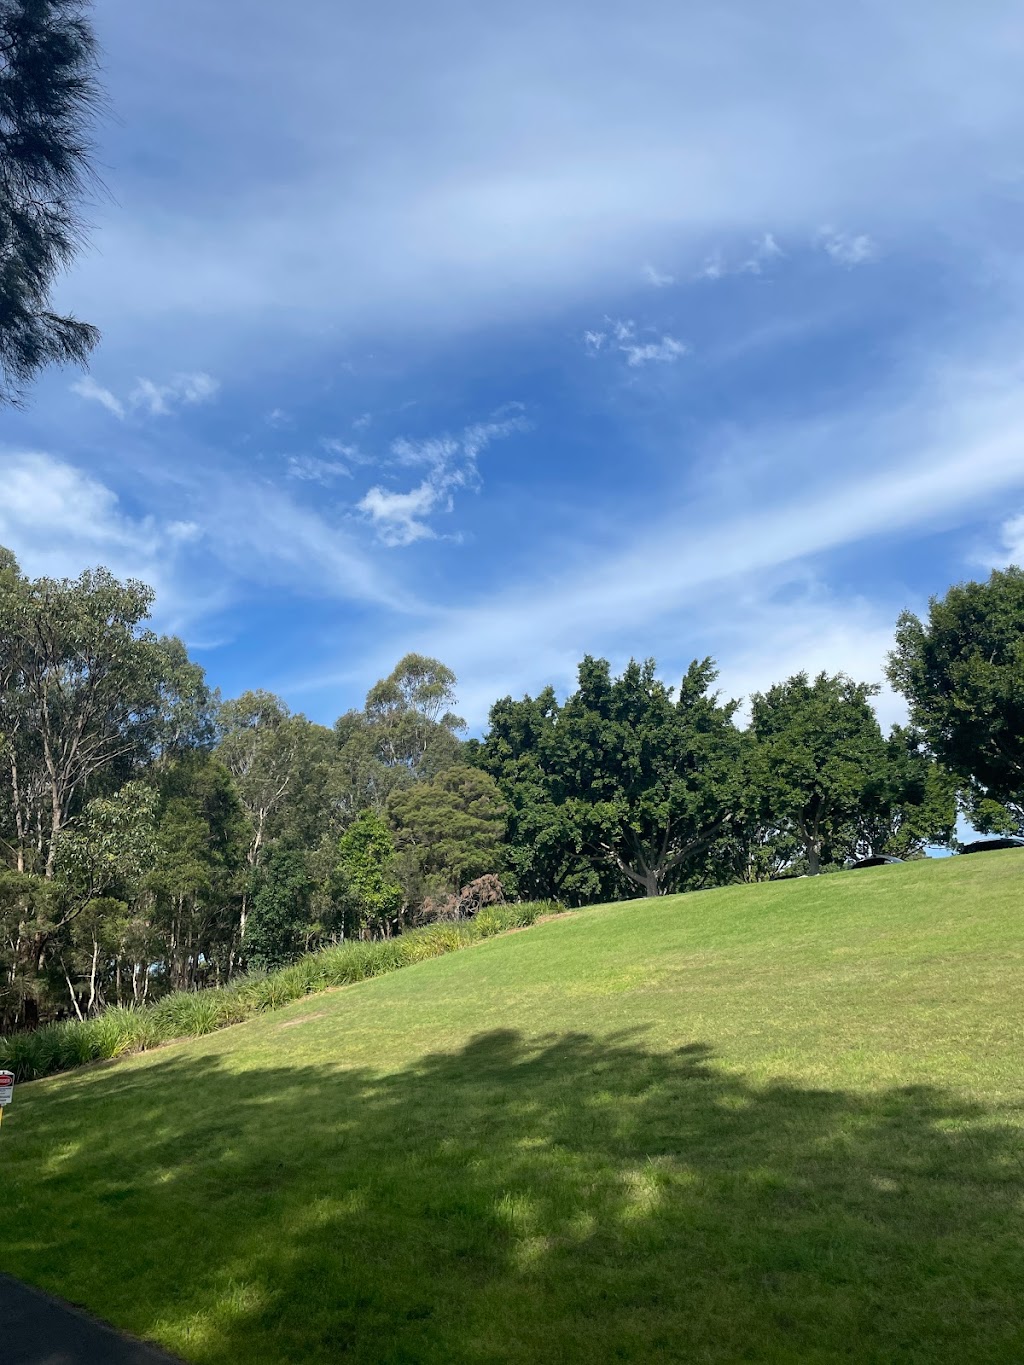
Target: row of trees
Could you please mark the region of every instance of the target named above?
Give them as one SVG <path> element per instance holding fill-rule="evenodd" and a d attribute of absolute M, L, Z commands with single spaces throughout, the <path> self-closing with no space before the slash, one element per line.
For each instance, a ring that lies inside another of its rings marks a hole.
<path fill-rule="evenodd" d="M 720 700 L 714 689 L 716 672 L 710 659 L 692 663 L 677 691 L 658 680 L 653 662 L 631 664 L 615 679 L 605 661 L 586 658 L 580 668 L 578 689 L 561 705 L 550 688 L 535 698 L 501 700 L 492 710 L 490 731 L 475 753 L 509 802 L 508 857 L 520 890 L 575 901 L 655 894 L 821 869 L 872 852 L 920 855 L 926 844 L 950 841 L 956 816 L 955 784 L 924 748 L 919 733 L 898 726 L 885 738 L 869 701 L 877 688 L 842 677 L 797 675 L 752 698 L 750 724 L 742 730 L 736 724 L 737 702 Z"/>
<path fill-rule="evenodd" d="M 452 672 L 438 661 L 410 654 L 331 728 L 313 723 L 264 691 L 222 701 L 179 641 L 148 630 L 151 590 L 95 569 L 74 580 L 29 579 L 7 551 L 0 551 L 0 1023 L 7 1028 L 149 999 L 164 990 L 222 982 L 243 968 L 280 965 L 305 950 L 350 936 L 384 936 L 456 908 L 455 892 L 492 873 L 508 894 L 578 903 L 820 871 L 869 852 L 918 856 L 927 844 L 951 842 L 958 806 L 982 829 L 1009 830 L 1024 826 L 1024 576 L 1017 568 L 950 591 L 925 621 L 901 617 L 889 675 L 910 702 L 911 725 L 883 734 L 871 705 L 875 687 L 839 676 L 799 674 L 751 698 L 749 723 L 737 724 L 737 704 L 719 697 L 711 660 L 694 661 L 677 690 L 659 680 L 653 662 L 632 663 L 616 678 L 605 660 L 584 659 L 575 692 L 561 701 L 552 690 L 495 703 L 484 738 L 464 740 Z"/>

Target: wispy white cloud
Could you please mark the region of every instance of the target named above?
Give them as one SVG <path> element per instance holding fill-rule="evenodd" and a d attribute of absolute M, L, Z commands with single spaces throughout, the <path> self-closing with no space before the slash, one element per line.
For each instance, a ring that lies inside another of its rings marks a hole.
<path fill-rule="evenodd" d="M 754 249 L 751 255 L 744 259 L 737 268 L 740 273 L 760 274 L 768 263 L 784 255 L 773 233 L 764 233 L 754 244 Z"/>
<path fill-rule="evenodd" d="M 648 340 L 641 340 L 635 321 L 631 319 L 613 319 L 606 319 L 608 331 L 588 330 L 583 333 L 584 346 L 589 354 L 595 355 L 606 347 L 625 356 L 627 365 L 636 368 L 652 363 L 673 363 L 689 353 L 690 348 L 687 344 L 668 334 L 663 334 Z"/>
<path fill-rule="evenodd" d="M 390 547 L 409 545 L 418 540 L 437 537 L 425 518 L 433 512 L 451 512 L 454 505 L 454 493 L 456 489 L 479 486 L 478 458 L 491 443 L 528 430 L 529 426 L 519 404 L 509 404 L 488 421 L 469 425 L 456 437 L 448 434 L 417 440 L 403 437 L 393 441 L 390 448 L 393 459 L 399 466 L 427 468 L 427 474 L 418 486 L 408 491 L 389 490 L 380 485 L 371 487 L 358 504 L 358 509 L 369 519 L 382 543 Z"/>
<path fill-rule="evenodd" d="M 352 477 L 352 471 L 348 464 L 340 460 L 331 460 L 309 455 L 287 456 L 288 477 L 296 480 L 326 484 L 332 482 L 340 477 Z"/>
<path fill-rule="evenodd" d="M 79 396 L 88 401 L 95 401 L 120 420 L 125 418 L 125 408 L 122 402 L 108 389 L 98 384 L 92 377 L 88 375 L 76 381 L 71 386 L 71 390 Z"/>
<path fill-rule="evenodd" d="M 647 283 L 657 288 L 664 288 L 673 285 L 676 281 L 673 275 L 660 271 L 648 262 L 643 268 L 642 274 Z"/>
<path fill-rule="evenodd" d="M 450 494 L 446 499 L 440 488 L 427 479 L 417 487 L 404 493 L 388 491 L 378 486 L 371 488 L 357 506 L 372 522 L 382 543 L 391 547 L 407 546 L 418 540 L 436 538 L 436 533 L 424 519 L 444 500 L 446 507 L 451 505 Z"/>
<path fill-rule="evenodd" d="M 390 452 L 399 465 L 418 466 L 425 465 L 437 470 L 446 470 L 451 468 L 462 450 L 461 440 L 445 435 L 417 441 L 403 437 L 392 441 Z"/>
<path fill-rule="evenodd" d="M 850 234 L 837 231 L 831 228 L 823 228 L 819 235 L 818 241 L 821 248 L 837 263 L 850 267 L 868 263 L 877 257 L 877 245 L 868 234 Z"/>
<path fill-rule="evenodd" d="M 218 380 L 203 372 L 188 374 L 178 374 L 167 384 L 157 384 L 147 378 L 139 378 L 128 398 L 128 407 L 141 409 L 154 416 L 168 415 L 176 405 L 195 405 L 211 400 L 219 390 L 220 384 Z"/>
<path fill-rule="evenodd" d="M 39 572 L 62 573 L 77 572 L 84 563 L 94 562 L 98 549 L 119 554 L 126 551 L 151 555 L 157 544 L 157 527 L 153 518 L 132 519 L 122 511 L 116 494 L 100 481 L 68 463 L 41 452 L 8 452 L 4 457 L 4 495 L 0 505 L 0 537 Z"/>
<path fill-rule="evenodd" d="M 695 274 L 694 278 L 714 281 L 720 279 L 728 272 L 721 251 L 715 251 L 705 259 L 704 263 Z"/>
<path fill-rule="evenodd" d="M 197 522 L 186 520 L 177 520 L 168 523 L 165 531 L 171 540 L 178 543 L 191 543 L 200 539 L 203 531 Z"/>
<path fill-rule="evenodd" d="M 745 274 L 760 275 L 770 263 L 786 255 L 773 232 L 766 232 L 757 237 L 743 253 L 727 256 L 722 248 L 718 248 L 704 258 L 703 264 L 693 273 L 693 280 L 716 281 L 730 275 Z"/>
<path fill-rule="evenodd" d="M 158 619 L 164 629 L 178 629 L 182 621 L 208 611 L 217 596 L 217 589 L 195 583 L 186 591 L 176 572 L 176 557 L 181 548 L 199 537 L 199 527 L 193 523 L 153 516 L 134 517 L 125 508 L 115 491 L 101 480 L 69 462 L 44 452 L 3 451 L 4 496 L 0 503 L 0 541 L 14 552 L 25 571 L 34 576 L 76 577 L 85 567 L 103 564 L 120 577 L 137 577 L 156 588 Z"/>
<path fill-rule="evenodd" d="M 88 375 L 70 385 L 72 391 L 88 401 L 96 401 L 121 421 L 130 413 L 140 411 L 151 416 L 168 416 L 175 406 L 200 404 L 211 400 L 220 388 L 220 381 L 203 372 L 176 375 L 169 383 L 158 384 L 147 378 L 139 378 L 125 400 L 121 400 L 109 389 L 101 386 Z"/>
<path fill-rule="evenodd" d="M 1024 513 L 1019 513 L 1004 520 L 999 530 L 998 545 L 979 556 L 979 562 L 994 567 L 1001 567 L 1011 564 L 1024 567 Z"/>
<path fill-rule="evenodd" d="M 621 348 L 627 357 L 627 364 L 632 367 L 638 367 L 651 362 L 673 363 L 688 353 L 690 347 L 672 336 L 664 335 L 658 341 L 642 343 L 632 343 Z"/>

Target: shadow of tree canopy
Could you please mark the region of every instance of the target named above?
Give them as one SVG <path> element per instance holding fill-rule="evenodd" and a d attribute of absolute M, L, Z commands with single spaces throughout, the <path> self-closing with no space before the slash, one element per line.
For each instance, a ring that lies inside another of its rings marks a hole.
<path fill-rule="evenodd" d="M 178 1056 L 42 1094 L 48 1134 L 15 1226 L 26 1230 L 4 1254 L 7 1266 L 204 1365 L 234 1362 L 982 1361 L 1024 1360 L 1024 1225 L 1020 1131 L 1015 1119 L 922 1086 L 863 1095 L 750 1082 L 716 1064 L 708 1048 L 696 1044 L 668 1053 L 645 1048 L 641 1035 L 529 1037 L 501 1030 L 388 1075 L 321 1065 L 237 1071 L 238 1061 Z"/>

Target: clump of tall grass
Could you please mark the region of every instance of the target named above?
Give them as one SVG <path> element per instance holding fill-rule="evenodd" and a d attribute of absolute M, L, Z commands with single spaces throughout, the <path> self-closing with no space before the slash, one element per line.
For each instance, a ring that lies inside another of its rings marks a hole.
<path fill-rule="evenodd" d="M 248 974 L 223 987 L 172 993 L 142 1008 L 112 1007 L 93 1019 L 52 1022 L 33 1032 L 0 1037 L 0 1067 L 14 1071 L 17 1080 L 30 1080 L 147 1049 L 175 1039 L 201 1036 L 323 990 L 352 984 L 467 947 L 473 943 L 510 930 L 528 927 L 543 915 L 560 912 L 563 907 L 552 901 L 485 907 L 470 921 L 435 923 L 384 941 L 353 941 L 323 949 L 274 972 Z"/>

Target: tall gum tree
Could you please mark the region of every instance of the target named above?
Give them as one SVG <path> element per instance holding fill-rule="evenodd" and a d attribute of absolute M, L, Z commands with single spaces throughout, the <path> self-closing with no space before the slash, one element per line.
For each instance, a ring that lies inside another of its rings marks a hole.
<path fill-rule="evenodd" d="M 9 843 L 17 871 L 40 871 L 48 879 L 54 876 L 60 837 L 91 787 L 114 770 L 127 777 L 132 763 L 150 754 L 165 711 L 162 685 L 167 673 L 168 645 L 144 627 L 153 597 L 151 589 L 133 580 L 120 582 L 104 569 L 88 570 L 76 579 L 25 579 L 7 554 L 0 579 L 0 739 L 7 770 L 14 829 Z"/>

